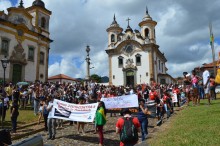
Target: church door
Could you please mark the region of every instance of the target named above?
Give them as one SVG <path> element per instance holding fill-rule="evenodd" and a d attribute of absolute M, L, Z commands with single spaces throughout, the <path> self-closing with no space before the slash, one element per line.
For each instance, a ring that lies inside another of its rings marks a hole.
<path fill-rule="evenodd" d="M 13 72 L 12 79 L 13 83 L 16 83 L 21 81 L 22 69 L 22 65 L 16 64 L 14 64 L 13 67 Z"/>
<path fill-rule="evenodd" d="M 130 87 L 130 86 L 133 87 L 134 87 L 134 71 L 127 71 L 126 74 L 126 85 Z"/>

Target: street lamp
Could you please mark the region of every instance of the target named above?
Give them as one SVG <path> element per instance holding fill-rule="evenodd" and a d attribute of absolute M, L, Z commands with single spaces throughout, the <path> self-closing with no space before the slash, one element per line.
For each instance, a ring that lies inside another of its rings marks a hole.
<path fill-rule="evenodd" d="M 6 57 L 5 55 L 5 58 L 1 59 L 2 66 L 4 71 L 3 82 L 3 88 L 2 93 L 3 91 L 2 98 L 2 126 L 1 124 L 2 128 L 3 130 L 3 118 L 4 104 L 4 96 L 6 95 L 5 92 L 5 71 L 7 67 L 7 65 L 9 62 L 9 61 Z"/>
<path fill-rule="evenodd" d="M 90 56 L 89 58 L 90 47 L 87 45 L 86 49 L 87 55 L 86 59 L 85 59 L 87 63 L 87 69 L 86 80 L 89 80 L 90 76 Z"/>

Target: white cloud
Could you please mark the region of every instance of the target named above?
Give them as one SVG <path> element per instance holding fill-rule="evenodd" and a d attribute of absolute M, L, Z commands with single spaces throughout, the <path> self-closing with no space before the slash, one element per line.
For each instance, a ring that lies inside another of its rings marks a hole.
<path fill-rule="evenodd" d="M 11 7 L 12 5 L 10 1 L 8 0 L 0 0 L 0 11 L 3 10 L 4 10 L 5 13 L 7 13 L 7 8 Z"/>

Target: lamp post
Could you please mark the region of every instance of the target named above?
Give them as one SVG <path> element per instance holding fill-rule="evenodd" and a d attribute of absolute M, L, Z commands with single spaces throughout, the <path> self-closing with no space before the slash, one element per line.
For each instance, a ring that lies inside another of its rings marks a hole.
<path fill-rule="evenodd" d="M 87 45 L 86 49 L 87 55 L 86 59 L 85 59 L 87 63 L 86 69 L 87 73 L 86 76 L 86 80 L 89 80 L 90 78 L 90 56 L 89 58 L 90 47 Z"/>
<path fill-rule="evenodd" d="M 5 92 L 5 71 L 7 67 L 7 65 L 9 62 L 9 61 L 6 57 L 5 55 L 5 58 L 1 59 L 2 66 L 4 71 L 3 82 L 2 98 L 2 121 L 1 119 L 2 123 L 2 126 L 1 124 L 2 128 L 3 130 L 3 118 L 4 104 L 4 96 L 6 95 Z"/>

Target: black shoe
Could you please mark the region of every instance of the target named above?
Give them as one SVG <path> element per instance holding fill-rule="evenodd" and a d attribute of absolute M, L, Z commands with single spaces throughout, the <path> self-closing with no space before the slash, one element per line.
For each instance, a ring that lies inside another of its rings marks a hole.
<path fill-rule="evenodd" d="M 53 140 L 55 139 L 55 136 L 54 136 L 50 139 Z"/>
<path fill-rule="evenodd" d="M 49 140 L 53 138 L 49 137 L 46 139 Z"/>

